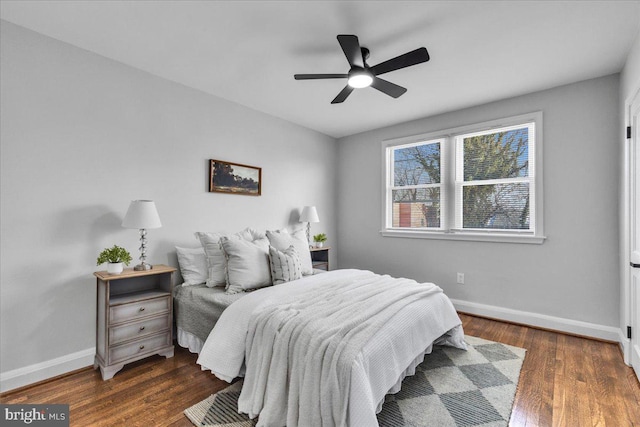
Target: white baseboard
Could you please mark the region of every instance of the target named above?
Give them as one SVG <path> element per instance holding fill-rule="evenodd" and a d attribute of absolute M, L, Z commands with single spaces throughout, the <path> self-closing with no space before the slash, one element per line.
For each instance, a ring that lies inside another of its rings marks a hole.
<path fill-rule="evenodd" d="M 618 328 L 569 319 L 499 307 L 460 300 L 455 299 L 451 299 L 457 311 L 463 312 L 536 327 L 605 340 L 616 342 L 621 342 L 622 330 Z"/>
<path fill-rule="evenodd" d="M 625 365 L 631 366 L 631 341 L 623 331 L 621 328 L 619 335 L 619 340 L 624 361 Z"/>
<path fill-rule="evenodd" d="M 91 348 L 70 354 L 47 361 L 6 372 L 0 374 L 0 392 L 4 392 L 38 382 L 79 369 L 94 365 L 95 348 Z"/>

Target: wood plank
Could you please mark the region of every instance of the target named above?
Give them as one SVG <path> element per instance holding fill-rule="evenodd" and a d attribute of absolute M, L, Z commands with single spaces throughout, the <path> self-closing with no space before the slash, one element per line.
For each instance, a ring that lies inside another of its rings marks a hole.
<path fill-rule="evenodd" d="M 624 365 L 619 347 L 615 344 L 566 335 L 544 330 L 461 314 L 461 318 L 466 334 L 526 348 L 527 354 L 523 366 L 510 422 L 510 426 L 640 426 L 640 386 L 631 368 Z M 152 426 L 191 427 L 191 423 L 183 414 L 183 410 L 229 385 L 201 369 L 196 363 L 197 356 L 184 349 L 176 347 L 175 356 L 169 359 L 156 356 L 126 365 L 112 380 L 102 381 L 98 370 L 88 369 L 77 371 L 67 376 L 4 394 L 0 398 L 1 403 L 66 403 L 70 405 L 71 426 Z"/>
<path fill-rule="evenodd" d="M 535 353 L 528 352 L 522 367 L 517 391 L 512 409 L 511 420 L 511 425 L 537 425 L 537 416 L 538 412 L 534 409 L 538 406 L 536 403 L 541 395 L 539 391 L 538 383 L 536 373 L 539 369 L 540 359 Z M 529 342 L 533 339 L 534 331 L 530 329 L 522 330 L 522 335 L 527 336 L 523 340 L 522 348 L 527 348 L 525 343 Z M 521 386 L 525 383 L 529 385 L 526 389 Z"/>
<path fill-rule="evenodd" d="M 552 424 L 555 359 L 556 337 L 547 332 L 532 329 L 528 329 L 524 344 L 525 348 L 531 348 L 535 346 L 536 350 L 528 350 L 521 372 L 519 387 L 514 404 L 514 413 L 512 417 L 512 425 L 536 425 L 543 426 Z"/>

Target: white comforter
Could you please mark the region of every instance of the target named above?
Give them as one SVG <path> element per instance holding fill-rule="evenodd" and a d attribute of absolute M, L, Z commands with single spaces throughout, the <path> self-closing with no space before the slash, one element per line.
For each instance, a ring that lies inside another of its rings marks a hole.
<path fill-rule="evenodd" d="M 434 341 L 446 333 L 446 343 L 465 348 L 459 319 L 449 299 L 434 284 L 419 284 L 409 279 L 396 279 L 359 270 L 337 270 L 254 292 L 234 303 L 225 311 L 206 341 L 198 360 L 203 369 L 209 369 L 218 377 L 228 381 L 242 374 L 245 355 L 247 370 L 238 409 L 253 418 L 260 414 L 258 426 L 377 426 L 375 415 L 380 409 L 386 393 L 396 391 L 404 375 L 411 375 Z M 293 319 L 298 319 L 307 325 L 304 329 Z"/>

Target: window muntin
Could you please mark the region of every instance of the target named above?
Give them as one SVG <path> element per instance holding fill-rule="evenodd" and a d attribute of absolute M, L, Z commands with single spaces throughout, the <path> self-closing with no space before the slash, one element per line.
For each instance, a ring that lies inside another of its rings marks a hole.
<path fill-rule="evenodd" d="M 538 112 L 421 135 L 383 141 L 385 192 L 382 236 L 416 237 L 455 240 L 471 240 L 528 243 L 540 243 L 544 242 L 543 224 L 541 160 L 542 156 L 542 112 Z M 426 169 L 424 158 L 431 160 Z"/>

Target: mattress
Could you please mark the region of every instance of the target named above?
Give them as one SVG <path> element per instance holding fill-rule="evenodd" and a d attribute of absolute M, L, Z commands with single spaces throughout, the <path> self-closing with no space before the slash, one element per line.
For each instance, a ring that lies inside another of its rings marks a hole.
<path fill-rule="evenodd" d="M 187 286 L 179 285 L 174 288 L 174 311 L 177 329 L 177 340 L 179 345 L 195 353 L 199 353 L 207 337 L 225 309 L 234 302 L 243 297 L 246 293 L 226 294 L 224 287 L 208 287 L 204 284 Z"/>
<path fill-rule="evenodd" d="M 251 291 L 232 294 L 227 294 L 224 287 L 208 287 L 204 284 L 188 285 L 180 284 L 174 288 L 174 316 L 176 320 L 177 331 L 176 336 L 178 344 L 182 347 L 199 354 L 206 339 L 224 310 L 230 305 Z M 325 270 L 313 269 L 313 275 L 325 273 Z"/>

